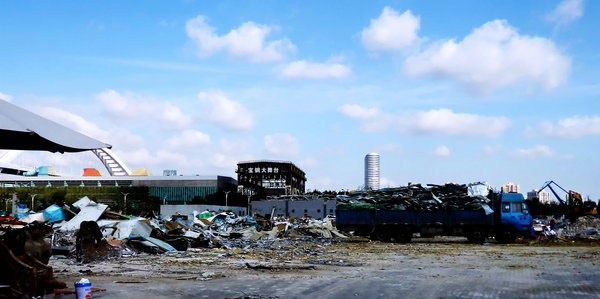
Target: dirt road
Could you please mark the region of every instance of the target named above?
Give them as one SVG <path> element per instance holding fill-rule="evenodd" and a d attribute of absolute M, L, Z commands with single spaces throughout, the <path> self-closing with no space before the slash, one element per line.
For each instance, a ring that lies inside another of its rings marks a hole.
<path fill-rule="evenodd" d="M 549 246 L 522 244 L 506 245 L 474 245 L 465 243 L 462 239 L 417 240 L 409 244 L 390 244 L 375 242 L 312 242 L 281 240 L 247 249 L 198 249 L 180 253 L 161 255 L 137 255 L 116 260 L 79 265 L 68 259 L 53 259 L 51 263 L 59 279 L 71 283 L 82 277 L 90 279 L 95 287 L 104 288 L 106 292 L 95 294 L 97 298 L 228 298 L 235 297 L 262 298 L 391 298 L 565 298 L 600 297 L 600 246 L 594 244 L 573 246 Z"/>

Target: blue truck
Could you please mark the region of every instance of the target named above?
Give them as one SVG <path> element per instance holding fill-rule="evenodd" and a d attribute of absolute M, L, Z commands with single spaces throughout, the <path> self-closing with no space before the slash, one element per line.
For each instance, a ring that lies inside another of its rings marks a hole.
<path fill-rule="evenodd" d="M 410 242 L 414 233 L 420 233 L 421 237 L 433 237 L 437 235 L 452 236 L 465 236 L 472 243 L 483 243 L 487 237 L 494 236 L 499 243 L 513 243 L 518 236 L 530 235 L 532 219 L 522 193 L 498 193 L 491 195 L 491 208 L 472 211 L 465 210 L 451 211 L 447 210 L 429 211 L 417 211 L 386 209 L 336 209 L 336 225 L 338 229 L 360 236 L 368 236 L 372 239 L 387 242 L 393 241 L 401 243 Z"/>

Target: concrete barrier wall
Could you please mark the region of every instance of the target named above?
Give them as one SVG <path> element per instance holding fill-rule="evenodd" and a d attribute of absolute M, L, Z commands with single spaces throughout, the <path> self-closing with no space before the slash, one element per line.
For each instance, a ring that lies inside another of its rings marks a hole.
<path fill-rule="evenodd" d="M 272 212 L 273 207 L 275 207 L 275 216 L 293 217 L 300 218 L 307 216 L 316 219 L 322 219 L 328 215 L 335 215 L 336 201 L 334 200 L 311 199 L 309 200 L 267 200 L 251 202 L 251 214 L 255 215 L 255 214 L 263 216 L 267 215 L 270 216 Z"/>

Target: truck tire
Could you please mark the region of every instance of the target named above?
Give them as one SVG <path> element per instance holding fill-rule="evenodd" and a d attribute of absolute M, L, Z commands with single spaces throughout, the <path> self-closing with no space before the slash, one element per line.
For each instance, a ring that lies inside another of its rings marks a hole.
<path fill-rule="evenodd" d="M 465 233 L 465 235 L 469 242 L 476 244 L 480 244 L 484 243 L 486 238 L 487 238 L 487 234 L 484 232 L 480 230 L 470 230 Z"/>
<path fill-rule="evenodd" d="M 496 233 L 496 239 L 499 243 L 504 244 L 508 244 L 513 243 L 516 239 L 516 233 L 511 229 L 502 229 Z"/>
<path fill-rule="evenodd" d="M 422 233 L 421 231 L 420 236 L 422 238 L 433 238 L 437 235 L 436 234 L 432 233 Z"/>
<path fill-rule="evenodd" d="M 373 240 L 377 240 L 383 242 L 390 242 L 392 237 L 392 236 L 389 230 L 385 228 L 378 228 L 371 234 L 370 239 Z"/>
<path fill-rule="evenodd" d="M 412 236 L 412 232 L 408 231 L 399 231 L 401 232 L 396 232 L 394 239 L 396 243 L 409 243 L 411 240 Z"/>

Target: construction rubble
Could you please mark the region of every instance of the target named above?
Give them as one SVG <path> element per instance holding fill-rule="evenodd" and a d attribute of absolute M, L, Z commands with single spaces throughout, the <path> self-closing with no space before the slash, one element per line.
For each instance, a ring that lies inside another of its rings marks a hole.
<path fill-rule="evenodd" d="M 162 253 L 172 251 L 184 251 L 190 248 L 220 248 L 231 249 L 243 247 L 248 248 L 254 246 L 258 241 L 282 238 L 318 238 L 327 239 L 348 237 L 335 228 L 335 221 L 333 217 L 318 220 L 307 218 L 300 219 L 276 217 L 265 219 L 259 217 L 239 216 L 229 212 L 216 213 L 209 211 L 195 211 L 193 215 L 176 215 L 163 219 L 138 217 L 120 214 L 110 210 L 107 205 L 97 203 L 84 196 L 70 207 L 66 205 L 62 208 L 54 205 L 40 213 L 27 215 L 21 219 L 21 223 L 45 223 L 52 229 L 51 242 L 53 253 L 57 255 L 76 257 L 78 261 L 87 262 L 103 258 L 124 257 L 140 252 L 153 253 Z"/>
<path fill-rule="evenodd" d="M 485 183 L 478 182 L 466 185 L 460 184 L 431 185 L 411 184 L 402 187 L 382 189 L 377 191 L 361 192 L 337 196 L 338 205 L 337 209 L 385 209 L 419 211 L 454 210 L 483 210 L 487 213 L 491 213 L 490 202 L 488 198 L 489 190 Z"/>
<path fill-rule="evenodd" d="M 48 264 L 51 254 L 58 258 L 75 259 L 77 263 L 85 264 L 90 262 L 131 257 L 140 254 L 161 254 L 171 252 L 184 252 L 188 250 L 216 250 L 226 254 L 238 254 L 258 247 L 265 248 L 287 246 L 293 246 L 294 240 L 317 242 L 348 237 L 336 229 L 334 218 L 328 217 L 322 220 L 273 217 L 266 219 L 260 217 L 238 216 L 230 212 L 195 211 L 192 215 L 173 215 L 164 219 L 159 217 L 149 218 L 124 215 L 110 210 L 107 205 L 94 202 L 85 196 L 71 205 L 58 206 L 52 205 L 40 213 L 25 212 L 19 215 L 22 218 L 0 217 L 1 233 L 0 251 L 4 252 L 5 258 L 0 262 L 7 268 L 14 269 L 15 276 L 6 272 L 0 278 L 0 284 L 10 285 L 9 289 L 0 295 L 13 296 L 37 296 L 54 291 L 58 294 L 70 293 L 73 289 L 65 289 L 66 284 L 54 280 L 52 269 Z"/>
<path fill-rule="evenodd" d="M 569 240 L 592 241 L 596 241 L 600 240 L 600 218 L 593 216 L 581 216 L 574 223 L 570 223 L 568 219 L 563 218 L 557 219 L 552 217 L 540 218 L 534 220 L 533 229 L 538 238 L 541 239 L 548 240 L 547 239 L 560 241 Z"/>

